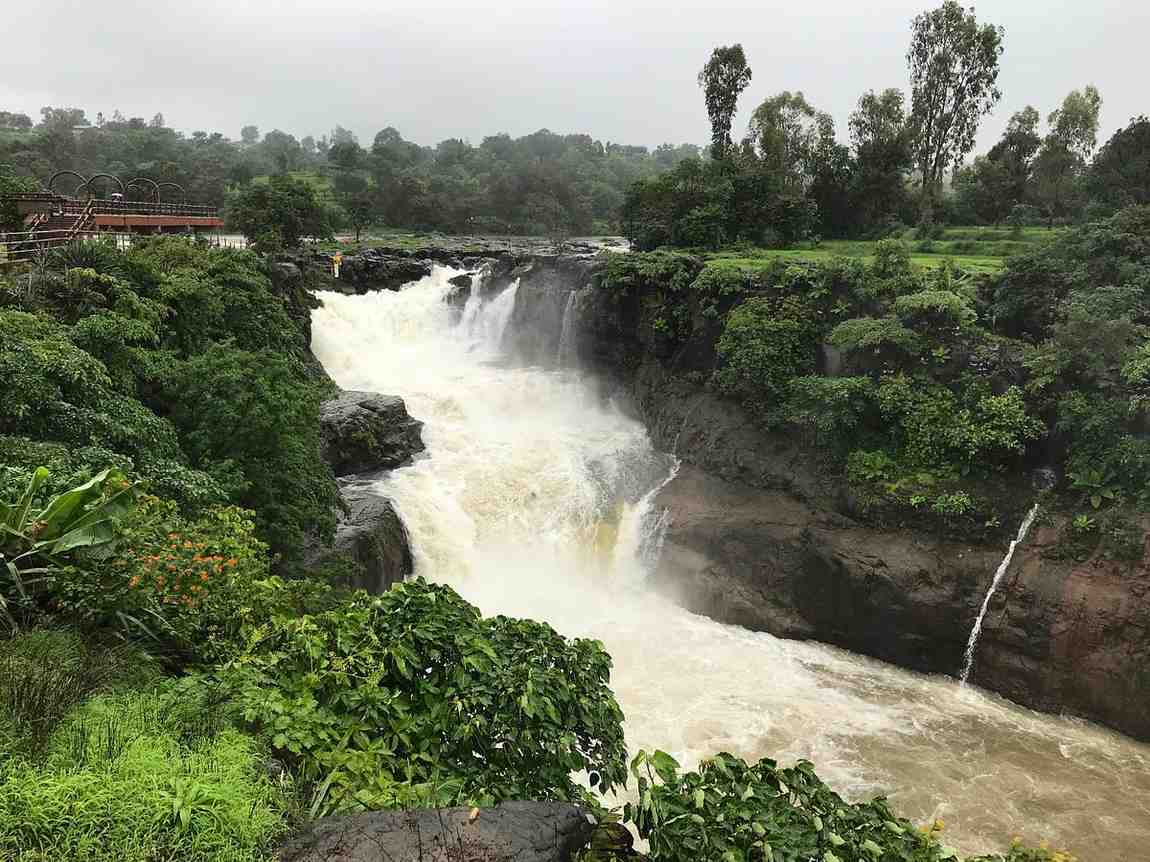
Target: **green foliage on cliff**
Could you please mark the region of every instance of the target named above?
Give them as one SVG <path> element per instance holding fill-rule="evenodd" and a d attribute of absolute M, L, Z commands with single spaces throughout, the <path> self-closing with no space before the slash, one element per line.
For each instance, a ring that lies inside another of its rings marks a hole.
<path fill-rule="evenodd" d="M 1097 476 L 1104 504 L 1150 506 L 1150 438 L 1144 430 L 1150 383 L 1150 208 L 1123 210 L 1110 219 L 1067 231 L 1039 250 L 1012 258 L 999 276 L 977 276 L 949 267 L 928 271 L 914 269 L 906 245 L 884 240 L 870 266 L 856 259 L 804 264 L 774 259 L 749 268 L 726 256 L 709 260 L 666 252 L 615 256 L 601 265 L 599 283 L 621 301 L 619 320 L 634 320 L 641 339 L 672 369 L 681 363 L 694 375 L 706 374 L 712 387 L 744 403 L 762 426 L 809 442 L 840 466 L 862 504 L 876 512 L 965 517 L 972 529 L 997 516 L 1004 498 L 986 483 L 1011 483 L 1026 466 L 1044 463 L 1062 467 L 1067 478 Z"/>
<path fill-rule="evenodd" d="M 51 462 L 56 477 L 83 477 L 114 463 L 134 478 L 149 480 L 153 491 L 194 509 L 231 501 L 255 510 L 261 535 L 287 560 L 299 551 L 304 534 L 330 535 L 334 525 L 335 485 L 319 454 L 318 406 L 321 390 L 305 369 L 306 342 L 288 301 L 276 293 L 260 259 L 249 253 L 205 248 L 181 239 L 160 239 L 125 252 L 98 245 L 63 250 L 58 269 L 22 276 L 19 283 L 0 281 L 0 451 L 10 471 L 0 470 L 0 490 L 5 476 Z"/>

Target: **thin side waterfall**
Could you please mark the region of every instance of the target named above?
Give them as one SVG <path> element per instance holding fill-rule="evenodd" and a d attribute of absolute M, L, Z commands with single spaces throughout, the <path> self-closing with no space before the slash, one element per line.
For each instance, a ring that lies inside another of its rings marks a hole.
<path fill-rule="evenodd" d="M 670 523 L 670 514 L 666 507 L 657 511 L 653 503 L 658 495 L 678 474 L 682 462 L 675 458 L 666 477 L 641 497 L 621 518 L 618 541 L 615 547 L 614 564 L 616 572 L 622 572 L 635 586 L 639 586 L 651 572 L 658 562 Z M 638 563 L 637 570 L 633 564 Z"/>
<path fill-rule="evenodd" d="M 1024 540 L 1032 524 L 1038 513 L 1039 507 L 1036 502 L 1032 507 L 1022 522 L 1015 538 L 1010 544 L 1004 557 L 997 569 L 982 604 L 978 615 L 972 628 L 965 652 L 964 664 L 960 677 L 961 684 L 965 685 L 972 669 L 978 641 L 990 602 L 1002 578 L 1009 567 L 1016 549 Z"/>
<path fill-rule="evenodd" d="M 563 315 L 561 333 L 557 349 L 556 362 L 560 368 L 567 366 L 569 359 L 573 359 L 575 326 L 577 289 L 573 289 L 569 292 Z"/>

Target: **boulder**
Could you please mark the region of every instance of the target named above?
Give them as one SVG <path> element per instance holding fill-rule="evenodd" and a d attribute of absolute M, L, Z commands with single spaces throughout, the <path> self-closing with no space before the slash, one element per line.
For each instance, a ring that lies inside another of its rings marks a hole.
<path fill-rule="evenodd" d="M 369 477 L 340 483 L 342 505 L 338 512 L 335 537 L 330 547 L 314 545 L 304 553 L 304 567 L 307 571 L 323 573 L 344 586 L 366 590 L 374 594 L 382 593 L 414 571 L 414 564 L 406 530 L 390 500 L 374 489 Z"/>
<path fill-rule="evenodd" d="M 414 455 L 425 449 L 421 435 L 422 423 L 410 417 L 402 398 L 361 391 L 345 391 L 335 398 L 322 403 L 320 414 L 323 457 L 337 477 L 394 468 L 410 462 Z"/>
<path fill-rule="evenodd" d="M 369 812 L 347 816 L 322 818 L 312 823 L 281 847 L 280 862 L 566 862 L 589 839 L 592 828 L 583 811 L 569 803 L 513 801 L 482 809 L 457 808 Z"/>
<path fill-rule="evenodd" d="M 358 254 L 344 256 L 341 268 L 340 280 L 343 291 L 361 294 L 376 290 L 398 290 L 405 285 L 428 276 L 431 271 L 431 261 L 391 255 L 385 251 L 369 249 Z"/>

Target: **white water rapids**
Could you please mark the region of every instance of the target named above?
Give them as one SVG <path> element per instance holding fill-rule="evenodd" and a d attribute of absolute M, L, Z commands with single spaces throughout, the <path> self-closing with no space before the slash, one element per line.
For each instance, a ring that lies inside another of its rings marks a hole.
<path fill-rule="evenodd" d="M 1150 747 L 1080 721 L 1035 713 L 945 678 L 919 675 L 819 644 L 780 640 L 692 615 L 642 589 L 643 578 L 657 557 L 665 520 L 650 509 L 656 488 L 670 476 L 675 459 L 654 451 L 643 428 L 603 399 L 593 380 L 572 370 L 552 371 L 519 365 L 499 348 L 515 301 L 514 286 L 495 298 L 471 301 L 461 315 L 444 302 L 456 271 L 437 267 L 431 276 L 398 292 L 383 291 L 362 296 L 323 294 L 324 307 L 314 312 L 314 351 L 339 386 L 403 396 L 412 415 L 423 421 L 427 455 L 383 479 L 380 490 L 392 497 L 410 533 L 418 574 L 452 585 L 484 611 L 544 619 L 565 635 L 599 638 L 615 660 L 611 684 L 625 713 L 628 747 L 663 748 L 688 767 L 723 749 L 744 758 L 811 759 L 822 777 L 850 798 L 886 793 L 904 815 L 919 823 L 942 817 L 949 842 L 970 853 L 1005 849 L 1013 835 L 1073 850 L 1083 862 L 1134 862 L 1150 855 Z"/>

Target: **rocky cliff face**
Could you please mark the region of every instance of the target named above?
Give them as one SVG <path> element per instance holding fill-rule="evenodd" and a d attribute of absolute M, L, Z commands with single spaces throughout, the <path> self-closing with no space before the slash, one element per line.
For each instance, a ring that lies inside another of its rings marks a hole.
<path fill-rule="evenodd" d="M 414 564 L 406 530 L 391 501 L 374 490 L 374 482 L 382 472 L 409 463 L 412 457 L 424 450 L 420 423 L 409 415 L 402 399 L 368 392 L 345 391 L 322 404 L 320 418 L 324 459 L 339 479 L 341 501 L 334 540 L 330 546 L 315 545 L 305 551 L 305 566 L 312 571 L 324 571 L 347 586 L 379 594 L 412 573 Z"/>
<path fill-rule="evenodd" d="M 958 675 L 972 624 L 1009 540 L 973 544 L 943 533 L 878 527 L 860 518 L 851 496 L 813 454 L 786 437 L 761 431 L 737 404 L 717 396 L 698 382 L 713 365 L 717 325 L 699 319 L 692 339 L 671 353 L 640 302 L 620 299 L 590 285 L 589 262 L 574 263 L 538 262 L 521 282 L 513 321 L 515 342 L 527 357 L 554 356 L 562 329 L 562 313 L 574 289 L 579 360 L 612 378 L 629 392 L 657 447 L 677 454 L 685 465 L 656 501 L 671 512 L 671 524 L 654 585 L 693 610 L 717 619 L 787 637 L 818 639 L 921 671 Z M 1150 564 L 1070 563 L 1051 558 L 1055 527 L 1044 527 L 1019 550 L 991 605 L 976 655 L 972 681 L 1031 707 L 1085 716 L 1140 738 L 1150 738 Z M 1029 491 L 1004 507 L 1018 522 L 1031 501 Z"/>

